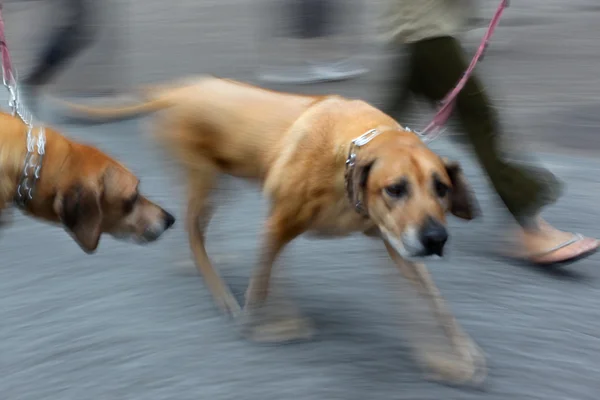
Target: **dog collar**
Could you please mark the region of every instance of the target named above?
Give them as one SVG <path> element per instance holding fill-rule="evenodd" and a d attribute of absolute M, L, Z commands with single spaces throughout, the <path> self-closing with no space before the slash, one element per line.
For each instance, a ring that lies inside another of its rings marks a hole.
<path fill-rule="evenodd" d="M 28 202 L 32 200 L 35 192 L 35 187 L 39 178 L 45 152 L 45 146 L 46 140 L 44 127 L 40 126 L 37 130 L 37 137 L 33 134 L 34 127 L 30 122 L 27 126 L 27 152 L 22 172 L 19 181 L 14 199 L 17 206 L 21 208 L 25 208 Z"/>
<path fill-rule="evenodd" d="M 350 202 L 358 213 L 367 219 L 368 214 L 363 197 L 363 191 L 361 187 L 361 179 L 356 179 L 356 153 L 359 148 L 367 144 L 372 140 L 383 132 L 376 129 L 371 129 L 353 140 L 350 143 L 348 154 L 345 165 L 345 187 L 347 196 Z"/>

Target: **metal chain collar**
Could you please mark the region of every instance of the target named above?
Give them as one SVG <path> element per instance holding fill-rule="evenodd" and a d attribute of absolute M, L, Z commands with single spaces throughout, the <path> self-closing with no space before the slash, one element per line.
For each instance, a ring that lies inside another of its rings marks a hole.
<path fill-rule="evenodd" d="M 367 218 L 368 214 L 364 206 L 361 190 L 357 187 L 358 183 L 354 178 L 354 171 L 356 164 L 356 150 L 365 145 L 383 132 L 376 129 L 371 129 L 355 139 L 351 141 L 345 165 L 346 165 L 345 174 L 345 183 L 346 193 L 351 204 L 354 205 L 356 211 Z"/>
<path fill-rule="evenodd" d="M 33 129 L 33 125 L 28 125 L 27 140 L 27 152 L 23 169 L 17 189 L 15 199 L 16 204 L 22 208 L 26 206 L 27 202 L 33 199 L 36 183 L 39 178 L 45 152 L 45 129 L 41 125 L 38 129 L 37 141 L 32 133 Z"/>

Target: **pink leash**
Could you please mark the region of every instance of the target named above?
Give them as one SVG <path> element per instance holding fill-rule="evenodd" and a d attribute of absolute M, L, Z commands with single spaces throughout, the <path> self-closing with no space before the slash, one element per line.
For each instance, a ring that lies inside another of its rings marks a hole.
<path fill-rule="evenodd" d="M 2 13 L 3 7 L 2 0 L 0 0 L 0 54 L 2 58 L 2 82 L 9 92 L 10 97 L 9 106 L 12 110 L 12 114 L 20 117 L 27 125 L 31 127 L 33 115 L 27 111 L 23 104 L 20 103 L 19 98 L 19 93 L 16 72 L 13 66 L 5 35 L 5 27 Z"/>
<path fill-rule="evenodd" d="M 13 72 L 12 63 L 5 36 L 5 28 L 3 19 L 2 14 L 2 9 L 4 5 L 0 4 L 0 48 L 2 59 L 2 64 L 3 80 L 5 85 L 12 85 L 16 83 L 15 77 Z"/>
<path fill-rule="evenodd" d="M 476 65 L 483 55 L 488 46 L 489 41 L 500 20 L 500 18 L 505 8 L 509 7 L 509 0 L 501 0 L 501 1 L 493 17 L 476 53 L 471 61 L 469 66 L 462 76 L 460 80 L 451 92 L 450 91 L 440 103 L 440 107 L 433 119 L 422 131 L 416 132 L 425 142 L 429 142 L 437 138 L 443 132 L 441 129 L 449 119 L 454 107 L 456 98 L 465 85 L 474 70 Z"/>
<path fill-rule="evenodd" d="M 12 110 L 13 115 L 18 114 L 24 122 L 27 117 L 21 107 L 18 107 L 18 95 L 17 82 L 10 55 L 5 35 L 5 27 L 2 13 L 3 5 L 0 1 L 0 52 L 2 59 L 2 76 L 3 82 L 2 82 L 9 92 L 10 96 L 9 105 Z"/>

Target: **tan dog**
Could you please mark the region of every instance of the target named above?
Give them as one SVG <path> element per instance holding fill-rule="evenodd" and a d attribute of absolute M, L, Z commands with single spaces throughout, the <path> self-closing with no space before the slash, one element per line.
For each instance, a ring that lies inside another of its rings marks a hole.
<path fill-rule="evenodd" d="M 141 195 L 138 190 L 139 180 L 125 167 L 96 148 L 68 140 L 52 129 L 35 127 L 31 132 L 33 146 L 28 150 L 27 127 L 19 118 L 0 112 L 0 211 L 5 209 L 14 201 L 26 214 L 49 222 L 62 224 L 83 250 L 88 253 L 94 252 L 98 246 L 101 234 L 106 233 L 118 238 L 129 238 L 141 243 L 155 241 L 165 231 L 172 226 L 175 220 L 173 216 Z"/>
<path fill-rule="evenodd" d="M 272 268 L 277 257 L 287 244 L 305 232 L 328 237 L 348 235 L 355 232 L 381 237 L 389 254 L 401 272 L 428 301 L 431 311 L 452 345 L 455 356 L 452 360 L 441 356 L 432 349 L 419 349 L 420 358 L 442 378 L 454 382 L 480 381 L 485 375 L 485 360 L 480 350 L 462 330 L 446 307 L 425 266 L 413 259 L 434 254 L 441 255 L 447 238 L 444 215 L 448 211 L 464 219 L 473 219 L 477 206 L 469 192 L 458 164 L 443 160 L 426 147 L 415 134 L 400 127 L 396 121 L 365 102 L 333 96 L 314 97 L 276 92 L 229 80 L 206 77 L 176 86 L 148 90 L 146 102 L 114 108 L 86 107 L 68 103 L 69 108 L 88 118 L 117 118 L 153 110 L 167 109 L 153 125 L 158 139 L 181 164 L 188 180 L 187 226 L 190 243 L 197 265 L 217 303 L 224 311 L 243 318 L 246 333 L 256 340 L 284 340 L 307 337 L 311 332 L 305 320 L 289 315 L 266 314 Z M 246 293 L 246 303 L 243 311 L 209 260 L 205 247 L 205 232 L 212 213 L 208 197 L 222 173 L 260 182 L 270 202 L 270 212 L 266 222 L 261 256 Z"/>

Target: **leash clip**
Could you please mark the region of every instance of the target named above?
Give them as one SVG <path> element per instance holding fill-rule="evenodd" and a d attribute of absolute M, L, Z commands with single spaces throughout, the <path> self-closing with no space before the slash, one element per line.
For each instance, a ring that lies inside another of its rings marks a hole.
<path fill-rule="evenodd" d="M 430 131 L 430 133 L 426 133 L 419 131 L 414 131 L 415 134 L 420 138 L 423 143 L 428 144 L 434 141 L 444 134 L 445 133 L 447 129 L 438 127 L 434 130 Z"/>
<path fill-rule="evenodd" d="M 374 138 L 380 134 L 380 132 L 376 129 L 371 129 L 359 137 L 353 140 L 352 142 L 355 146 L 360 147 L 368 143 Z"/>

